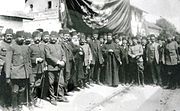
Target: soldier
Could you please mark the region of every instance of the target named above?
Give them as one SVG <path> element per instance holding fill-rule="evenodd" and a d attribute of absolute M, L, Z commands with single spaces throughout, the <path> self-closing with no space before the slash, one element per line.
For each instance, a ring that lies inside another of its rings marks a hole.
<path fill-rule="evenodd" d="M 28 90 L 29 86 L 29 76 L 32 72 L 31 61 L 29 51 L 29 47 L 25 45 L 24 44 L 24 31 L 19 31 L 17 32 L 16 33 L 16 39 L 15 43 L 11 46 L 10 50 L 8 50 L 6 60 L 6 67 L 5 65 L 6 71 L 6 80 L 9 85 L 11 82 L 12 90 L 12 106 L 14 111 L 17 111 L 21 109 L 22 107 L 23 97 L 26 90 L 26 101 L 28 105 L 29 99 L 29 94 Z"/>
<path fill-rule="evenodd" d="M 179 62 L 179 55 L 178 48 L 178 44 L 177 42 L 173 40 L 173 36 L 169 34 L 167 36 L 167 42 L 164 49 L 164 56 L 165 62 L 164 60 L 165 65 L 165 69 L 168 77 L 168 86 L 167 88 L 175 89 L 178 81 L 177 78 L 177 65 Z"/>
<path fill-rule="evenodd" d="M 156 44 L 155 36 L 151 36 L 151 44 L 150 42 L 147 46 L 146 54 L 146 58 L 149 68 L 149 72 L 150 70 L 149 74 L 151 75 L 153 82 L 154 85 L 160 85 L 162 84 L 160 73 L 160 65 L 159 67 L 160 58 L 159 60 L 160 54 L 159 52 L 160 46 L 157 42 Z"/>
<path fill-rule="evenodd" d="M 57 44 L 57 41 L 58 33 L 54 31 L 52 31 L 50 37 L 50 43 L 46 45 L 45 50 L 45 58 L 47 62 L 48 66 L 48 70 L 49 86 L 49 90 L 51 102 L 51 104 L 56 105 L 57 105 L 57 98 L 60 101 L 66 101 L 67 103 L 67 98 L 64 97 L 64 82 L 63 73 L 63 69 L 65 65 L 66 61 L 65 53 L 60 44 Z M 55 83 L 57 86 L 57 88 L 55 88 Z M 57 92 L 57 95 L 55 95 L 55 92 Z"/>
<path fill-rule="evenodd" d="M 48 31 L 44 31 L 42 34 L 42 39 L 41 37 L 42 40 L 43 45 L 44 44 L 48 44 L 49 42 L 49 32 Z"/>
<path fill-rule="evenodd" d="M 13 34 L 13 30 L 11 29 L 6 29 L 4 36 L 4 37 L 3 41 L 0 41 L 0 73 L 1 73 L 0 78 L 0 80 L 1 78 L 0 83 L 1 81 L 0 86 L 1 89 L 0 90 L 1 94 L 0 95 L 2 98 L 1 100 L 3 100 L 5 106 L 8 107 L 10 106 L 11 102 L 10 86 L 7 83 L 6 85 L 6 81 L 4 80 L 6 80 L 4 67 L 6 58 L 7 51 L 10 50 L 10 46 L 12 42 Z M 8 98 L 10 99 L 7 99 Z"/>
<path fill-rule="evenodd" d="M 143 48 L 141 44 L 138 44 L 138 42 L 137 37 L 134 37 L 132 38 L 133 44 L 130 48 L 129 46 L 128 56 L 129 54 L 131 63 L 130 67 L 132 68 L 131 73 L 135 81 L 135 84 L 142 85 L 144 85 L 144 78 L 143 69 L 144 71 L 143 60 L 142 56 L 143 54 Z"/>
<path fill-rule="evenodd" d="M 37 100 L 37 96 L 38 97 L 42 98 L 42 93 L 44 89 L 44 81 L 45 77 L 44 72 L 44 68 L 46 67 L 45 58 L 45 54 L 44 49 L 45 51 L 45 45 L 41 44 L 41 36 L 39 31 L 34 31 L 32 35 L 34 43 L 34 44 L 31 45 L 29 49 L 30 49 L 30 53 L 32 68 L 32 74 L 30 76 L 30 82 L 31 94 L 32 92 L 31 97 L 32 95 L 31 99 L 34 105 L 36 105 Z M 40 87 L 41 86 L 43 87 Z"/>
<path fill-rule="evenodd" d="M 24 33 L 25 35 L 25 43 L 23 44 L 30 46 L 32 41 L 32 36 L 30 32 L 26 32 Z"/>

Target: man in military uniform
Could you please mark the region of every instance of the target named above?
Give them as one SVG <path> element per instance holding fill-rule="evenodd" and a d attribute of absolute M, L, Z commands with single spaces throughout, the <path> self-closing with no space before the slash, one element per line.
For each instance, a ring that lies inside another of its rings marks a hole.
<path fill-rule="evenodd" d="M 3 100 L 5 106 L 10 106 L 11 99 L 10 92 L 10 87 L 7 83 L 6 85 L 5 70 L 4 72 L 5 59 L 7 51 L 8 50 L 10 49 L 11 41 L 12 43 L 13 34 L 13 30 L 11 29 L 6 29 L 4 36 L 4 37 L 3 41 L 0 41 L 0 70 L 1 74 L 0 79 L 1 84 L 0 82 L 0 89 L 1 87 L 0 92 L 1 92 L 0 96 L 3 98 L 0 100 Z M 7 99 L 8 98 L 10 99 Z"/>
<path fill-rule="evenodd" d="M 10 84 L 11 82 L 12 94 L 12 102 L 13 110 L 16 111 L 20 110 L 22 104 L 25 91 L 26 91 L 26 102 L 29 102 L 29 97 L 28 99 L 29 94 L 28 90 L 29 84 L 28 85 L 29 81 L 28 80 L 32 70 L 31 63 L 31 61 L 29 51 L 29 47 L 25 45 L 24 44 L 24 31 L 19 31 L 17 32 L 16 33 L 16 41 L 7 52 L 5 68 L 6 78 L 6 82 Z"/>
<path fill-rule="evenodd" d="M 32 98 L 31 98 L 34 103 L 36 106 L 36 102 L 37 98 L 38 97 L 42 98 L 43 94 L 42 96 L 44 89 L 44 79 L 45 81 L 44 69 L 46 65 L 45 60 L 45 53 L 44 48 L 45 50 L 45 45 L 44 45 L 40 43 L 41 41 L 41 35 L 39 31 L 34 31 L 32 35 L 34 43 L 30 47 L 30 54 L 32 66 L 32 74 L 30 76 L 31 91 L 33 94 L 32 93 Z M 34 99 L 36 100 L 33 101 L 33 99 Z M 42 86 L 42 87 L 39 86 L 43 85 Z"/>
<path fill-rule="evenodd" d="M 49 32 L 48 31 L 44 31 L 42 34 L 42 38 L 40 39 L 42 39 L 42 43 L 47 44 L 49 43 Z"/>
<path fill-rule="evenodd" d="M 173 40 L 173 36 L 169 34 L 166 36 L 168 36 L 167 38 L 167 42 L 164 48 L 164 54 L 163 52 L 164 56 L 165 72 L 167 73 L 168 79 L 168 84 L 167 82 L 168 87 L 167 88 L 175 89 L 177 85 L 178 80 L 176 79 L 178 78 L 177 75 L 177 66 L 179 62 L 179 55 L 178 48 L 178 44 L 177 42 Z"/>
<path fill-rule="evenodd" d="M 57 99 L 61 101 L 67 101 L 67 98 L 64 97 L 64 86 L 63 69 L 64 67 L 66 62 L 66 58 L 65 53 L 60 44 L 57 44 L 57 41 L 58 33 L 54 31 L 52 31 L 50 35 L 50 43 L 46 45 L 45 50 L 45 58 L 48 64 L 48 70 L 49 86 L 49 90 L 51 102 L 51 104 L 56 105 L 57 105 Z M 57 90 L 55 87 L 55 82 L 57 85 Z M 56 97 L 55 92 L 57 92 L 57 96 Z"/>
<path fill-rule="evenodd" d="M 31 44 L 32 40 L 32 36 L 30 32 L 26 32 L 24 33 L 25 39 L 25 40 L 24 44 L 30 46 L 32 43 Z"/>

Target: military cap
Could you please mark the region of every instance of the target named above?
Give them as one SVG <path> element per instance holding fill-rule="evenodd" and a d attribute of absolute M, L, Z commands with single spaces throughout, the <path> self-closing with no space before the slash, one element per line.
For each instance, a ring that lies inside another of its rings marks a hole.
<path fill-rule="evenodd" d="M 10 29 L 6 29 L 5 34 L 13 34 L 13 29 L 9 28 Z"/>
<path fill-rule="evenodd" d="M 24 37 L 24 31 L 23 30 L 21 31 L 17 31 L 15 36 L 16 38 L 20 37 Z"/>
<path fill-rule="evenodd" d="M 40 31 L 37 31 L 37 30 L 32 33 L 32 38 L 39 36 L 41 36 Z"/>
<path fill-rule="evenodd" d="M 44 31 L 42 35 L 42 36 L 49 35 L 49 32 L 48 31 Z"/>
<path fill-rule="evenodd" d="M 51 31 L 51 32 L 50 36 L 53 37 L 58 37 L 58 33 L 55 31 Z"/>
<path fill-rule="evenodd" d="M 32 34 L 29 32 L 25 32 L 24 35 L 25 38 L 27 39 L 32 38 Z"/>

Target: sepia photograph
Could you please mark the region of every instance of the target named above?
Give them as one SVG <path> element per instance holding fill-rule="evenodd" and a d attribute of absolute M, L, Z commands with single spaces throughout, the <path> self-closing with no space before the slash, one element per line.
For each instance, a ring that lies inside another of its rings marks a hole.
<path fill-rule="evenodd" d="M 180 0 L 0 0 L 0 111 L 180 111 L 180 18 Z"/>

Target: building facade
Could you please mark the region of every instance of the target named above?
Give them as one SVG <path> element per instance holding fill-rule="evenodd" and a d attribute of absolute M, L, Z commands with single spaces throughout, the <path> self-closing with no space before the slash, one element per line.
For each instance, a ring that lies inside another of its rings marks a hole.
<path fill-rule="evenodd" d="M 38 28 L 41 28 L 48 31 L 53 31 L 51 30 L 59 31 L 60 28 L 61 30 L 61 22 L 59 20 L 59 0 L 27 0 L 25 6 L 25 12 L 34 19 L 32 20 L 24 20 L 24 22 L 23 26 L 25 31 L 27 30 L 31 32 Z"/>

